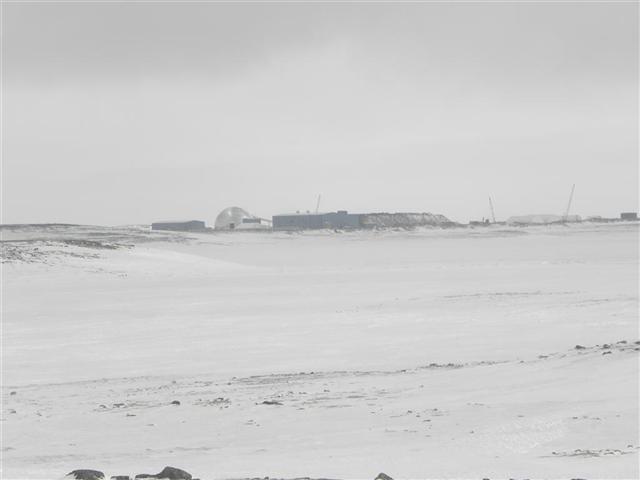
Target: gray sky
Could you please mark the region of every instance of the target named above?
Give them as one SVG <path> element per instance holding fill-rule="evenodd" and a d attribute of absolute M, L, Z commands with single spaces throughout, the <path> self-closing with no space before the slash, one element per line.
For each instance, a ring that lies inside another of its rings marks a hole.
<path fill-rule="evenodd" d="M 43 3 L 3 4 L 3 222 L 62 222 L 105 224 L 148 223 L 155 220 L 197 218 L 212 224 L 219 210 L 235 204 L 261 216 L 314 208 L 318 193 L 323 195 L 322 210 L 379 211 L 431 211 L 461 221 L 489 215 L 487 195 L 493 195 L 497 217 L 531 213 L 563 213 L 572 183 L 577 183 L 573 213 L 611 215 L 638 208 L 638 3 L 413 3 L 401 4 Z"/>

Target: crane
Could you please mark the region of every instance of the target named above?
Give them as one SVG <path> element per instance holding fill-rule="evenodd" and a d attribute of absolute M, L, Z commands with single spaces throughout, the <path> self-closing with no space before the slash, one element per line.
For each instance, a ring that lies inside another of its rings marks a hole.
<path fill-rule="evenodd" d="M 494 208 L 491 197 L 489 195 L 489 202 L 492 218 L 492 223 L 496 223 Z"/>
<path fill-rule="evenodd" d="M 575 184 L 573 184 L 572 187 L 568 203 L 563 217 L 563 221 L 566 222 L 568 221 L 569 214 L 572 201 L 574 193 L 575 188 Z"/>

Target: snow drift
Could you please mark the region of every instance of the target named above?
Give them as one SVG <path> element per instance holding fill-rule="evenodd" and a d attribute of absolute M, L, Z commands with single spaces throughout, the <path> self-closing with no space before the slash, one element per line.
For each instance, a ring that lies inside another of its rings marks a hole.
<path fill-rule="evenodd" d="M 410 228 L 424 226 L 450 226 L 455 224 L 442 214 L 424 213 L 370 213 L 362 215 L 362 226 L 366 228 Z"/>

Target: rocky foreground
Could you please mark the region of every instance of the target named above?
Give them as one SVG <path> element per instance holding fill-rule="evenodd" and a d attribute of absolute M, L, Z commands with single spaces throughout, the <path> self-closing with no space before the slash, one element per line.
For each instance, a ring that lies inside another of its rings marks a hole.
<path fill-rule="evenodd" d="M 140 480 L 152 479 L 157 480 L 200 480 L 193 478 L 191 474 L 181 469 L 169 466 L 167 466 L 162 471 L 157 474 L 138 474 L 133 479 Z M 78 469 L 67 474 L 65 478 L 77 480 L 106 480 L 105 474 L 101 471 L 88 469 Z M 392 480 L 394 479 L 385 473 L 381 473 L 376 476 L 375 480 Z M 127 475 L 110 476 L 110 480 L 131 480 L 131 477 Z M 312 479 L 309 477 L 300 477 L 302 478 L 290 479 L 287 480 L 330 480 L 328 479 Z M 263 478 L 245 479 L 242 480 L 279 480 L 266 477 Z"/>
<path fill-rule="evenodd" d="M 300 234 L 160 234 L 138 227 L 51 226 L 2 228 L 3 289 L 2 478 L 50 480 L 80 468 L 98 469 L 108 475 L 164 477 L 163 466 L 173 464 L 202 479 L 299 478 L 371 479 L 381 469 L 398 478 L 603 478 L 638 479 L 638 356 L 637 225 L 577 225 L 519 229 L 384 231 Z"/>
<path fill-rule="evenodd" d="M 145 480 L 149 479 L 160 480 L 201 480 L 192 478 L 192 475 L 181 469 L 173 467 L 167 466 L 159 473 L 154 475 L 146 474 L 139 474 L 134 477 L 135 480 Z M 103 472 L 95 470 L 83 469 L 71 471 L 65 478 L 76 480 L 105 480 L 106 478 Z M 300 477 L 291 479 L 278 479 L 267 477 L 257 478 L 237 479 L 240 480 L 329 480 L 331 479 L 304 477 Z M 384 473 L 379 473 L 374 480 L 394 480 L 392 477 Z M 119 475 L 115 476 L 111 476 L 109 480 L 132 480 L 130 476 L 124 475 Z M 583 479 L 575 478 L 570 480 L 585 480 Z M 486 477 L 481 480 L 491 480 Z"/>

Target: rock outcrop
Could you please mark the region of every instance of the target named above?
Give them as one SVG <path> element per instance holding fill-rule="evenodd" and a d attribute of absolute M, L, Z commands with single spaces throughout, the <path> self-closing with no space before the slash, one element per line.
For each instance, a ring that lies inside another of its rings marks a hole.
<path fill-rule="evenodd" d="M 379 473 L 375 479 L 376 480 L 393 480 L 393 478 L 386 474 L 381 472 L 382 473 Z"/>
<path fill-rule="evenodd" d="M 140 474 L 135 476 L 135 479 L 157 479 L 180 480 L 192 480 L 192 475 L 185 471 L 178 468 L 167 466 L 159 473 L 154 475 L 152 474 Z"/>
<path fill-rule="evenodd" d="M 100 471 L 88 469 L 79 469 L 73 471 L 66 475 L 66 478 L 78 480 L 104 480 L 105 478 L 104 473 Z"/>

